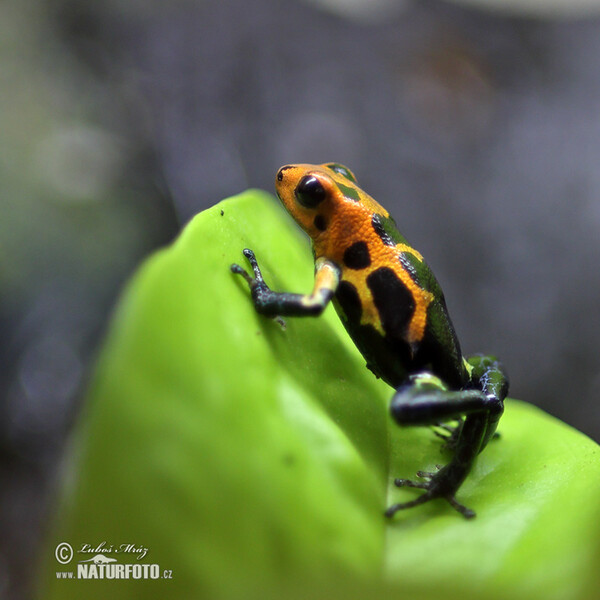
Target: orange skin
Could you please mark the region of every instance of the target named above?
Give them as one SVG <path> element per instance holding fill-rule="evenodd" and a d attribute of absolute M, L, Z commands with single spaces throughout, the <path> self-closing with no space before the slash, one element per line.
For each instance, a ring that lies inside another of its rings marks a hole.
<path fill-rule="evenodd" d="M 277 195 L 289 213 L 313 241 L 315 260 L 323 258 L 336 264 L 341 269 L 341 281 L 349 281 L 360 294 L 363 311 L 361 319 L 361 325 L 370 325 L 384 336 L 381 321 L 366 280 L 370 273 L 382 266 L 390 267 L 414 297 L 415 310 L 407 331 L 407 341 L 411 346 L 423 339 L 427 318 L 427 308 L 434 296 L 416 284 L 399 261 L 401 253 L 409 252 L 422 262 L 422 255 L 406 243 L 399 243 L 394 246 L 386 245 L 373 229 L 372 220 L 374 213 L 389 218 L 389 212 L 344 175 L 334 172 L 324 165 L 296 164 L 285 167 L 281 180 L 276 180 Z M 307 208 L 298 203 L 295 197 L 295 190 L 300 180 L 307 175 L 317 178 L 326 191 L 326 199 L 315 208 Z M 371 266 L 361 269 L 344 268 L 344 250 L 356 242 L 366 242 L 371 260 Z M 325 219 L 327 226 L 323 232 L 315 224 L 315 218 L 318 214 Z M 357 200 L 344 195 L 338 184 L 355 191 Z"/>
<path fill-rule="evenodd" d="M 256 311 L 269 317 L 292 316 L 317 316 L 332 301 L 344 325 L 373 373 L 396 389 L 389 408 L 392 416 L 400 426 L 426 426 L 454 420 L 460 421 L 450 432 L 447 442 L 455 451 L 451 461 L 434 473 L 418 472 L 419 480 L 394 479 L 395 486 L 420 488 L 426 492 L 411 501 L 391 505 L 384 513 L 390 518 L 399 510 L 419 505 L 436 498 L 443 498 L 466 518 L 474 518 L 475 512 L 456 501 L 455 494 L 471 470 L 477 456 L 492 438 L 503 411 L 503 402 L 508 390 L 508 380 L 500 363 L 492 356 L 475 355 L 464 359 L 446 307 L 443 292 L 422 257 L 398 231 L 388 212 L 356 185 L 356 177 L 346 168 L 336 162 L 322 165 L 297 164 L 281 167 L 276 176 L 277 194 L 289 213 L 312 239 L 315 262 L 315 283 L 311 294 L 275 292 L 265 283 L 254 253 L 246 247 L 244 253 L 252 268 L 254 277 L 237 264 L 231 265 L 232 272 L 241 276 L 248 282 Z"/>

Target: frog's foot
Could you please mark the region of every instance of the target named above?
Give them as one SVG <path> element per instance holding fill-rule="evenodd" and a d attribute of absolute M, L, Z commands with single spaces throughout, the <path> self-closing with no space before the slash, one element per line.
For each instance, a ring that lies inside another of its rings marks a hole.
<path fill-rule="evenodd" d="M 276 310 L 270 310 L 274 298 L 281 294 L 272 292 L 265 282 L 254 253 L 251 249 L 245 248 L 242 253 L 248 260 L 252 268 L 254 276 L 251 276 L 241 265 L 233 263 L 230 267 L 232 273 L 242 276 L 247 283 L 251 291 L 252 297 L 257 311 L 274 320 L 284 329 L 286 328 L 286 323 L 282 317 L 277 314 Z"/>
<path fill-rule="evenodd" d="M 397 511 L 420 505 L 437 498 L 443 498 L 456 510 L 468 519 L 475 517 L 476 513 L 472 510 L 466 507 L 457 501 L 454 494 L 458 486 L 449 485 L 450 482 L 446 473 L 442 471 L 434 473 L 419 471 L 416 475 L 425 481 L 419 481 L 404 479 L 395 479 L 394 484 L 398 487 L 412 487 L 426 490 L 424 494 L 409 502 L 395 504 L 389 507 L 384 513 L 386 517 L 391 518 Z"/>
<path fill-rule="evenodd" d="M 254 252 L 250 249 L 247 248 L 243 250 L 244 257 L 245 255 L 253 269 L 254 277 L 250 276 L 244 268 L 237 264 L 232 264 L 230 268 L 233 273 L 241 275 L 247 282 L 251 289 L 253 289 L 258 285 L 262 284 L 266 286 L 263 279 L 262 274 L 257 262 Z"/>

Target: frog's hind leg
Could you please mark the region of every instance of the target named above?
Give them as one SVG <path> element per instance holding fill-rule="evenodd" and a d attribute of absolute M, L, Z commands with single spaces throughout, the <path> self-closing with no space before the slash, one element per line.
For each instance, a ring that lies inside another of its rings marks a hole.
<path fill-rule="evenodd" d="M 398 388 L 391 402 L 391 414 L 401 426 L 431 425 L 465 416 L 454 444 L 454 455 L 451 461 L 434 474 L 423 474 L 425 481 L 398 479 L 394 483 L 399 487 L 414 487 L 425 489 L 425 493 L 413 501 L 393 505 L 385 512 L 386 516 L 391 517 L 399 510 L 421 504 L 436 498 L 444 498 L 466 518 L 474 517 L 475 513 L 458 502 L 455 495 L 470 471 L 477 456 L 493 435 L 503 410 L 503 401 L 507 391 L 507 379 L 500 365 L 492 357 L 473 357 L 468 360 L 470 377 L 469 385 L 474 388 L 455 391 L 448 390 L 438 378 L 427 373 L 413 375 L 408 382 Z"/>

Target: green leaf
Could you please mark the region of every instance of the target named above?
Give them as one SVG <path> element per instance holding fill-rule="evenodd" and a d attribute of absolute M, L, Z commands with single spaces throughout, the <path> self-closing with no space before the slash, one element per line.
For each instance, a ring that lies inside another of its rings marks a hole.
<path fill-rule="evenodd" d="M 233 261 L 245 265 L 242 248 L 254 249 L 267 281 L 275 290 L 304 291 L 312 289 L 312 263 L 308 243 L 270 196 L 255 190 L 225 201 L 194 218 L 174 244 L 149 259 L 127 288 L 112 323 L 74 439 L 58 514 L 44 553 L 39 597 L 48 598 L 282 598 L 487 598 L 587 600 L 600 584 L 600 451 L 594 442 L 530 405 L 508 400 L 499 440 L 491 442 L 458 494 L 460 500 L 477 511 L 477 518 L 468 522 L 441 500 L 401 513 L 391 522 L 382 513 L 391 502 L 409 500 L 419 491 L 393 488 L 393 477 L 412 477 L 417 469 L 430 469 L 449 458 L 440 452 L 440 443 L 427 428 L 399 429 L 388 418 L 387 406 L 392 390 L 372 376 L 330 307 L 320 319 L 287 319 L 287 328 L 255 313 L 245 282 L 228 270 Z M 144 559 L 124 552 L 107 554 L 121 563 L 159 564 L 161 573 L 172 570 L 172 580 L 58 580 L 56 571 L 77 571 L 77 564 L 98 552 L 78 552 L 88 543 L 92 550 L 104 542 L 106 548 L 128 543 L 149 549 Z M 61 566 L 53 555 L 58 542 L 68 542 L 76 552 L 71 562 Z"/>

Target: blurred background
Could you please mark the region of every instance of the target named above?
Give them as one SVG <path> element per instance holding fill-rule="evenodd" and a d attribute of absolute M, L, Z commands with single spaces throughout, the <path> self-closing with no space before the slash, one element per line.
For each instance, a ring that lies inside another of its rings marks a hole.
<path fill-rule="evenodd" d="M 195 213 L 251 186 L 272 191 L 276 168 L 288 162 L 342 162 L 354 170 L 361 185 L 391 211 L 404 234 L 425 256 L 441 282 L 465 353 L 496 352 L 511 374 L 511 395 L 536 404 L 596 439 L 600 439 L 599 373 L 600 301 L 600 21 L 597 1 L 473 0 L 466 2 L 391 0 L 173 0 L 108 0 L 100 4 L 78 0 L 6 0 L 0 4 L 0 538 L 0 598 L 26 598 L 62 455 L 111 312 L 123 283 L 149 253 L 169 242 Z"/>

